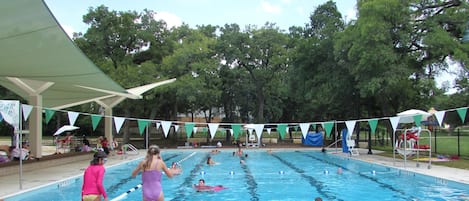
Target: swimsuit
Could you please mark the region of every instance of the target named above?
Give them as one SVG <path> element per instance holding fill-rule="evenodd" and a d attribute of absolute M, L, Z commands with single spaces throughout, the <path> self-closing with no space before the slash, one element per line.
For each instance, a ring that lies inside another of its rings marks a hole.
<path fill-rule="evenodd" d="M 162 192 L 161 179 L 162 174 L 161 171 L 155 170 L 147 170 L 142 173 L 142 188 L 143 196 L 144 200 L 149 201 L 154 201 L 158 200 L 159 197 L 161 192 Z"/>

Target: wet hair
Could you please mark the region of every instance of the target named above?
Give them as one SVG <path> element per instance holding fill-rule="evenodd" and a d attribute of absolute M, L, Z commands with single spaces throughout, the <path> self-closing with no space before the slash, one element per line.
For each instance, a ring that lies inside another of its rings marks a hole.
<path fill-rule="evenodd" d="M 199 183 L 201 180 L 204 184 L 205 182 L 205 180 L 203 179 L 199 179 Z"/>
<path fill-rule="evenodd" d="M 99 163 L 99 159 L 102 159 L 107 158 L 107 154 L 103 151 L 99 151 L 95 153 L 93 157 L 93 161 L 92 159 L 90 163 L 92 165 L 98 165 Z"/>
<path fill-rule="evenodd" d="M 146 163 L 143 164 L 143 170 L 144 170 L 149 166 L 151 165 L 152 161 L 154 155 L 158 155 L 160 154 L 160 150 L 158 146 L 156 145 L 151 145 L 148 149 L 146 157 Z"/>
<path fill-rule="evenodd" d="M 210 156 L 207 158 L 207 162 L 205 163 L 210 164 L 211 157 Z"/>

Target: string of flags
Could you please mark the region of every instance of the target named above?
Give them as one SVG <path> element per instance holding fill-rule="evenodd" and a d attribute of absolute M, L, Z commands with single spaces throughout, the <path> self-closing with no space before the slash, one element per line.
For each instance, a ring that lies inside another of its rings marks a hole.
<path fill-rule="evenodd" d="M 435 111 L 434 113 L 430 113 L 418 110 L 410 110 L 400 113 L 396 116 L 392 117 L 386 117 L 366 119 L 339 121 L 336 120 L 323 122 L 287 123 L 248 124 L 234 123 L 210 123 L 190 122 L 172 121 L 145 119 L 128 118 L 124 117 L 112 116 L 117 133 L 119 133 L 121 128 L 125 121 L 137 121 L 140 135 L 150 126 L 154 125 L 156 129 L 161 128 L 166 138 L 172 126 L 177 133 L 182 125 L 188 138 L 200 128 L 206 133 L 208 128 L 208 133 L 212 139 L 221 126 L 223 132 L 229 130 L 236 140 L 243 129 L 247 130 L 251 136 L 254 131 L 257 135 L 259 141 L 265 129 L 270 136 L 272 129 L 276 129 L 282 140 L 292 127 L 297 131 L 300 129 L 304 138 L 305 138 L 311 127 L 314 131 L 319 124 L 324 129 L 326 136 L 330 136 L 332 129 L 336 124 L 345 123 L 347 129 L 350 131 L 354 130 L 357 122 L 367 122 L 370 128 L 371 134 L 375 133 L 379 120 L 388 120 L 391 124 L 393 132 L 398 128 L 398 123 L 412 123 L 418 126 L 429 117 L 434 116 L 440 128 L 443 124 L 445 116 L 448 112 L 456 111 L 464 125 L 468 107 L 461 107 L 461 108 L 439 111 Z M 55 110 L 47 108 L 42 108 L 45 115 L 46 124 L 50 121 L 57 111 L 66 112 L 70 125 L 74 125 L 79 116 L 90 116 L 94 132 L 102 118 L 107 116 L 93 114 L 76 112 L 72 111 Z M 0 122 L 4 120 L 13 125 L 18 123 L 14 123 L 15 110 L 18 111 L 12 102 L 7 100 L 0 100 Z M 21 104 L 21 108 L 23 119 L 26 122 L 34 106 L 25 104 Z"/>

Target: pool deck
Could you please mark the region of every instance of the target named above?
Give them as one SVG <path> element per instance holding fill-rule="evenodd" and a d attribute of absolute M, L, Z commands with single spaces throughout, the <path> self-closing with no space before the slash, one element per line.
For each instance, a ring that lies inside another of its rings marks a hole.
<path fill-rule="evenodd" d="M 30 171 L 26 171 L 22 173 L 22 189 L 20 189 L 20 177 L 19 173 L 15 173 L 5 176 L 0 176 L 0 199 L 38 188 L 53 183 L 57 183 L 74 177 L 81 176 L 84 170 L 89 164 L 91 158 L 85 159 L 81 158 L 66 164 L 54 166 L 51 161 L 51 167 L 34 169 Z M 384 157 L 372 154 L 367 154 L 368 149 L 358 149 L 360 154 L 357 156 L 352 156 L 339 152 L 341 151 L 330 147 L 326 153 L 341 155 L 345 157 L 351 157 L 355 159 L 392 167 L 422 174 L 453 181 L 469 184 L 469 170 L 458 169 L 441 166 L 434 163 L 428 169 L 428 162 L 419 162 L 419 168 L 415 161 L 409 160 L 405 162 L 400 157 L 396 157 L 396 161 L 392 158 Z M 145 151 L 141 149 L 139 155 L 114 155 L 109 157 L 106 166 L 108 167 L 146 156 Z M 317 148 L 293 147 L 295 148 L 273 148 L 247 149 L 252 150 L 266 151 L 270 149 L 275 152 L 277 150 L 293 149 L 298 150 L 312 149 L 319 150 Z M 212 149 L 193 149 L 199 151 L 209 151 Z M 222 150 L 234 150 L 236 148 L 223 148 Z M 373 153 L 378 153 L 378 151 L 373 151 Z M 163 149 L 163 151 L 171 149 Z"/>

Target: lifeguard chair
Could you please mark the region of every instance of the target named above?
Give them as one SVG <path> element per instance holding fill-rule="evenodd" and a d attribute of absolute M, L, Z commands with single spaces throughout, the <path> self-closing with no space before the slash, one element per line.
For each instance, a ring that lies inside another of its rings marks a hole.
<path fill-rule="evenodd" d="M 397 153 L 404 158 L 404 162 L 406 162 L 407 158 L 412 157 L 416 154 L 417 162 L 417 168 L 419 165 L 419 158 L 420 152 L 425 151 L 423 152 L 428 152 L 429 158 L 431 159 L 431 131 L 427 129 L 423 129 L 420 127 L 414 127 L 409 129 L 396 129 L 395 135 L 397 138 L 395 144 L 395 153 Z M 428 133 L 428 144 L 420 144 L 422 133 Z M 431 169 L 431 161 L 430 159 L 428 168 Z"/>

